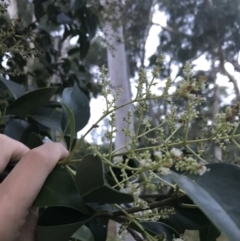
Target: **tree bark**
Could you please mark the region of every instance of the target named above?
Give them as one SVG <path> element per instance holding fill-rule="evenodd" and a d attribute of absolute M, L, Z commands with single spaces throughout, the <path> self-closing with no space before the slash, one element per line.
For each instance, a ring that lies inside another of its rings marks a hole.
<path fill-rule="evenodd" d="M 220 99 L 219 87 L 216 82 L 217 74 L 215 66 L 215 61 L 213 58 L 212 65 L 212 69 L 211 73 L 214 80 L 214 100 L 212 109 L 213 111 L 213 118 L 212 116 L 213 124 L 217 121 L 216 120 L 215 115 L 220 112 L 219 97 Z M 216 144 L 214 144 L 214 161 L 216 162 L 220 162 L 222 159 L 222 151 L 220 147 Z"/>
<path fill-rule="evenodd" d="M 107 48 L 108 66 L 109 74 L 111 81 L 112 93 L 114 97 L 118 88 L 122 88 L 122 93 L 117 101 L 116 105 L 119 106 L 131 101 L 131 88 L 128 75 L 128 71 L 124 39 L 123 28 L 121 21 L 120 23 L 121 15 L 121 10 L 122 5 L 121 1 L 108 1 L 107 5 L 105 0 L 100 1 L 104 7 L 107 15 L 107 19 L 104 23 L 104 33 L 106 37 L 107 41 Z M 128 105 L 116 111 L 116 119 L 115 126 L 117 130 L 116 134 L 115 143 L 115 149 L 122 147 L 128 139 L 125 137 L 125 133 L 121 130 L 127 127 L 127 123 L 123 120 L 128 117 L 128 111 L 133 112 L 133 105 Z M 134 132 L 133 114 L 131 118 L 131 123 L 129 127 L 131 132 Z"/>
<path fill-rule="evenodd" d="M 213 122 L 215 123 L 216 119 L 215 121 L 215 114 L 219 113 L 220 108 L 219 103 L 219 86 L 215 83 L 214 91 L 214 95 L 213 112 Z M 215 162 L 220 162 L 222 159 L 222 151 L 219 146 L 218 147 L 215 143 L 214 148 L 214 154 Z"/>

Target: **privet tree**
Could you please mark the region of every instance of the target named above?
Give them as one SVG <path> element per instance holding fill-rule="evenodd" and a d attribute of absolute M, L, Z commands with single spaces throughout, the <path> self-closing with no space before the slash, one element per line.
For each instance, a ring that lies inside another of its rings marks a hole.
<path fill-rule="evenodd" d="M 128 231 L 137 240 L 141 240 L 137 233 L 141 233 L 145 240 L 181 240 L 181 235 L 186 230 L 200 230 L 200 240 L 215 240 L 222 233 L 226 234 L 230 240 L 237 241 L 240 233 L 239 220 L 238 188 L 239 184 L 239 167 L 233 164 L 221 163 L 207 164 L 212 161 L 204 156 L 205 146 L 212 144 L 218 144 L 224 151 L 230 143 L 239 148 L 239 103 L 234 105 L 217 114 L 213 125 L 207 126 L 202 120 L 202 128 L 199 128 L 199 139 L 191 138 L 191 125 L 199 116 L 199 107 L 205 99 L 198 92 L 203 89 L 206 82 L 205 76 L 199 76 L 195 78 L 191 70 L 191 66 L 188 62 L 183 69 L 182 81 L 178 89 L 173 93 L 169 95 L 169 89 L 172 84 L 171 78 L 167 79 L 164 89 L 155 95 L 153 91 L 158 75 L 162 70 L 162 57 L 157 60 L 152 75 L 152 80 L 148 81 L 145 70 L 140 71 L 137 87 L 137 96 L 130 102 L 135 104 L 135 110 L 138 123 L 143 123 L 143 127 L 136 132 L 132 132 L 128 127 L 124 129 L 127 142 L 122 146 L 127 150 L 119 152 L 110 148 L 107 153 L 101 151 L 100 147 L 93 144 L 88 147 L 88 154 L 83 158 L 77 159 L 73 156 L 80 145 L 84 144 L 84 139 L 94 128 L 98 128 L 98 123 L 106 117 L 110 117 L 110 128 L 106 133 L 106 137 L 113 143 L 112 137 L 116 129 L 114 125 L 114 113 L 124 106 L 119 106 L 109 98 L 109 82 L 106 69 L 102 66 L 101 73 L 101 88 L 107 104 L 104 114 L 79 140 L 75 140 L 75 133 L 82 129 L 88 122 L 90 115 L 89 100 L 86 95 L 77 84 L 73 87 L 61 87 L 64 91 L 59 91 L 58 87 L 45 87 L 26 90 L 23 83 L 18 84 L 14 81 L 1 78 L 1 90 L 6 94 L 5 105 L 1 114 L 1 132 L 33 148 L 42 144 L 46 137 L 56 142 L 55 134 L 57 130 L 60 135 L 60 140 L 66 144 L 70 152 L 69 158 L 60 161 L 45 183 L 33 205 L 42 208 L 42 214 L 38 221 L 37 232 L 38 239 L 46 241 L 59 240 L 106 240 L 106 229 L 109 219 L 121 224 L 120 238 Z M 3 55 L 7 52 L 14 53 L 15 47 L 20 46 L 17 53 L 22 57 L 32 54 L 39 54 L 37 49 L 30 48 L 26 40 L 34 39 L 34 33 L 19 37 L 16 33 L 16 28 L 11 33 L 12 25 L 5 25 L 9 30 L 13 44 L 7 46 L 4 41 L 9 36 L 2 34 Z M 155 101 L 164 100 L 171 112 L 156 126 L 152 126 L 150 118 L 146 118 L 150 100 Z M 13 65 L 9 70 L 4 70 L 3 76 L 17 76 L 13 69 L 19 69 Z M 144 147 L 137 146 L 139 139 L 145 139 L 148 145 Z M 179 110 L 175 104 L 183 101 L 187 103 Z M 52 101 L 51 97 L 61 96 L 61 102 Z M 148 138 L 150 132 L 157 132 L 156 138 Z M 3 179 L 13 167 L 9 166 L 2 177 Z M 130 121 L 129 116 L 125 116 L 126 123 Z M 117 92 L 121 96 L 121 88 Z M 13 38 L 16 34 L 18 39 Z"/>

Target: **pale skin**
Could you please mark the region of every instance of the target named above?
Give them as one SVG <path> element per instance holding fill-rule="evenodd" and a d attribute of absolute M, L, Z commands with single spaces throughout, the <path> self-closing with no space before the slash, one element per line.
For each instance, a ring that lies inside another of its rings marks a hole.
<path fill-rule="evenodd" d="M 38 211 L 36 208 L 32 208 L 32 205 L 46 179 L 56 165 L 58 161 L 67 157 L 68 152 L 61 143 L 48 143 L 31 150 L 27 147 L 19 142 L 12 139 L 4 135 L 0 134 L 0 172 L 2 172 L 10 161 L 19 161 L 10 173 L 0 185 L 0 240 L 9 241 L 36 241 L 35 236 L 35 228 L 37 223 Z"/>

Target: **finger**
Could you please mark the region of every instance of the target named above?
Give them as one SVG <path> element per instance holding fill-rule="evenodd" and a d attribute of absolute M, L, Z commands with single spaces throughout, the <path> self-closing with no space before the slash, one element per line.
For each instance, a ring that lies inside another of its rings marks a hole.
<path fill-rule="evenodd" d="M 25 207 L 25 208 L 29 208 L 39 192 L 41 188 L 47 177 L 53 169 L 59 160 L 67 157 L 68 151 L 64 148 L 62 144 L 56 143 L 47 143 L 37 148 L 33 149 L 26 154 L 19 162 L 11 172 L 6 178 L 0 187 L 0 191 L 5 189 L 5 195 L 9 196 L 10 200 L 17 200 L 18 204 Z"/>
<path fill-rule="evenodd" d="M 6 167 L 9 162 L 9 160 L 20 160 L 29 150 L 30 149 L 21 143 L 8 137 L 5 135 L 0 134 L 0 172 L 2 172 Z"/>
<path fill-rule="evenodd" d="M 47 177 L 54 167 L 59 160 L 67 157 L 68 151 L 61 144 L 57 143 L 48 143 L 43 145 L 28 152 L 23 157 L 20 161 L 6 178 L 0 186 L 0 232 L 1 237 L 1 232 L 5 232 L 5 230 L 11 228 L 10 232 L 16 231 L 17 234 L 28 216 L 28 211 L 40 190 L 45 181 Z M 12 223 L 15 224 L 13 229 Z"/>
<path fill-rule="evenodd" d="M 36 228 L 38 217 L 38 208 L 31 208 L 27 217 L 26 222 L 25 221 L 23 228 L 22 226 L 20 237 L 16 240 L 19 241 L 35 241 L 36 239 Z"/>

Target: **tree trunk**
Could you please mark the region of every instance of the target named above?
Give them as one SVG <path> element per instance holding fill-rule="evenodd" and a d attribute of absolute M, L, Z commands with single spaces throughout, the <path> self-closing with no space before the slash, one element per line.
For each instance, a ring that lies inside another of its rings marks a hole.
<path fill-rule="evenodd" d="M 214 100 L 212 110 L 213 115 L 212 119 L 214 124 L 216 122 L 215 115 L 220 112 L 220 107 L 219 103 L 220 99 L 219 87 L 216 82 L 217 75 L 217 71 L 215 67 L 215 60 L 213 60 L 212 63 L 212 73 L 211 73 L 214 80 Z M 220 147 L 216 144 L 214 144 L 214 156 L 215 162 L 220 162 L 222 159 L 222 151 Z"/>
<path fill-rule="evenodd" d="M 9 16 L 10 19 L 17 19 L 18 17 L 18 8 L 17 1 L 15 0 L 9 0 L 9 7 L 7 9 Z"/>
<path fill-rule="evenodd" d="M 131 91 L 130 84 L 128 76 L 128 71 L 125 46 L 124 40 L 123 27 L 121 23 L 121 15 L 120 10 L 122 5 L 121 1 L 108 1 L 107 5 L 104 0 L 101 0 L 104 7 L 107 18 L 104 24 L 104 34 L 106 35 L 107 43 L 108 68 L 111 81 L 112 93 L 114 97 L 118 88 L 122 88 L 122 92 L 116 104 L 119 106 L 131 101 Z M 115 124 L 117 131 L 115 141 L 115 149 L 117 149 L 124 145 L 126 141 L 125 134 L 122 130 L 122 128 L 126 128 L 127 124 L 124 120 L 128 115 L 128 110 L 133 114 L 133 109 L 132 105 L 128 105 L 116 111 L 116 120 Z M 134 132 L 133 115 L 131 119 L 130 131 Z"/>
<path fill-rule="evenodd" d="M 215 124 L 215 114 L 219 113 L 220 108 L 219 105 L 219 86 L 215 83 L 214 91 L 214 95 L 213 112 L 213 121 Z M 214 154 L 215 162 L 218 162 L 222 160 L 222 151 L 219 146 L 218 147 L 215 143 L 214 148 Z"/>
<path fill-rule="evenodd" d="M 118 106 L 120 106 L 130 101 L 131 101 L 131 91 L 128 73 L 126 53 L 124 39 L 123 28 L 120 18 L 121 14 L 120 11 L 122 3 L 119 1 L 109 0 L 107 5 L 106 0 L 101 0 L 102 5 L 104 6 L 105 12 L 105 16 L 102 17 L 105 19 L 104 26 L 104 33 L 106 37 L 107 41 L 107 46 L 108 66 L 109 74 L 111 81 L 112 93 L 114 97 L 118 88 L 121 88 L 122 90 L 121 94 L 116 104 Z M 115 140 L 115 149 L 121 148 L 129 139 L 125 137 L 125 133 L 121 130 L 127 127 L 127 123 L 123 120 L 128 117 L 128 111 L 132 112 L 131 123 L 129 127 L 131 132 L 135 131 L 134 130 L 133 111 L 132 105 L 128 105 L 116 111 L 116 119 L 115 126 L 117 130 Z M 119 225 L 116 225 L 110 221 L 108 236 L 117 237 L 117 230 L 119 229 Z M 130 235 L 125 241 L 134 241 Z"/>

